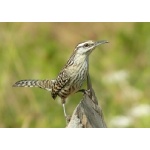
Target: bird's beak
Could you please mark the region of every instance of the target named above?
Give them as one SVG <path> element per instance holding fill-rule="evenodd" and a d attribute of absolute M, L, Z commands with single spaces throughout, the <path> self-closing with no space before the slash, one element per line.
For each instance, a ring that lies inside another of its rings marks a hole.
<path fill-rule="evenodd" d="M 95 47 L 97 47 L 97 46 L 102 44 L 109 43 L 107 40 L 101 40 L 103 41 L 99 41 L 95 42 Z"/>

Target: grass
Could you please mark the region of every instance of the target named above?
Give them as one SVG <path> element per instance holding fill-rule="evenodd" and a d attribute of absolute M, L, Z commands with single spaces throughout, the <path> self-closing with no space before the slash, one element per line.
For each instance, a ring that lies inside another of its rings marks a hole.
<path fill-rule="evenodd" d="M 105 39 L 111 42 L 98 48 L 90 57 L 90 72 L 93 86 L 100 104 L 101 104 L 108 127 L 119 127 L 111 123 L 114 118 L 118 116 L 124 116 L 131 117 L 132 123 L 122 126 L 125 127 L 150 127 L 149 123 L 150 119 L 149 114 L 134 118 L 129 112 L 132 108 L 143 104 L 150 105 L 149 101 L 150 97 L 150 60 L 150 31 L 149 29 L 150 23 L 0 23 L 0 49 L 1 53 L 0 58 L 0 69 L 1 73 L 0 80 L 0 127 L 65 127 L 65 122 L 62 108 L 58 97 L 54 102 L 49 93 L 43 90 L 34 88 L 12 88 L 12 84 L 18 80 L 23 79 L 54 79 L 68 59 L 77 43 L 90 39 L 95 40 L 100 40 Z M 70 97 L 65 107 L 70 115 L 79 102 L 82 96 L 81 94 L 75 94 Z"/>

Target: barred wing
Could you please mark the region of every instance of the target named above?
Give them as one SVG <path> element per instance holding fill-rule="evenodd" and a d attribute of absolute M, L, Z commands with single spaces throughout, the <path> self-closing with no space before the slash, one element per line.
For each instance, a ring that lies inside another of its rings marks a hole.
<path fill-rule="evenodd" d="M 70 79 L 70 78 L 67 74 L 66 70 L 64 68 L 59 74 L 55 81 L 54 82 L 52 86 L 52 90 L 51 94 L 53 98 L 54 99 L 55 99 L 60 91 L 69 83 Z"/>

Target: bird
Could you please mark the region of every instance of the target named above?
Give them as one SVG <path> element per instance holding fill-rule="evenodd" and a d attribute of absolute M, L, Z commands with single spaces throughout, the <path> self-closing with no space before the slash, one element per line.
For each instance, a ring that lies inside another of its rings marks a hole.
<path fill-rule="evenodd" d="M 72 94 L 77 92 L 80 91 L 82 86 L 84 82 L 87 78 L 89 65 L 89 56 L 94 49 L 98 46 L 102 44 L 109 43 L 107 40 L 104 40 L 96 41 L 89 40 L 78 44 L 75 48 L 72 54 L 68 60 L 67 62 L 59 73 L 56 79 L 48 80 L 50 79 L 40 80 L 31 79 L 21 80 L 17 81 L 14 85 L 13 83 L 13 87 L 36 87 L 44 89 L 50 92 L 53 99 L 55 100 L 58 95 L 61 99 L 62 107 L 63 105 L 64 116 L 67 117 L 65 106 L 66 98 Z"/>

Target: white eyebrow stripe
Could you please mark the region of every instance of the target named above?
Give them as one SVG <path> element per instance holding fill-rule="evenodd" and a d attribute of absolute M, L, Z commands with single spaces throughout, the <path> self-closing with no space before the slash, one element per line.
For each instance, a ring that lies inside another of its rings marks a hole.
<path fill-rule="evenodd" d="M 78 47 L 81 47 L 82 46 L 87 42 L 78 44 L 77 48 Z"/>
<path fill-rule="evenodd" d="M 86 43 L 91 44 L 95 43 L 94 42 L 90 40 L 88 41 L 87 41 L 83 43 L 79 43 L 76 47 L 77 48 L 83 47 Z"/>

